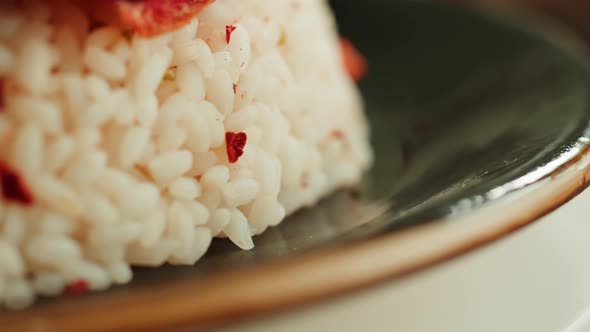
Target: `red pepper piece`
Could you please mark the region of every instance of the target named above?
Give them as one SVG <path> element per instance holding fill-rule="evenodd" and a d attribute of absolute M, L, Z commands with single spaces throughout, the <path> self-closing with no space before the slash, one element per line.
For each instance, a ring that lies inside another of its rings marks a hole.
<path fill-rule="evenodd" d="M 67 285 L 64 289 L 63 294 L 67 296 L 78 296 L 88 292 L 89 288 L 89 285 L 87 281 L 83 279 L 79 279 L 79 280 L 74 281 Z"/>
<path fill-rule="evenodd" d="M 225 27 L 226 36 L 225 39 L 227 44 L 229 44 L 231 40 L 232 33 L 236 30 L 236 27 L 232 25 L 230 25 Z"/>
<path fill-rule="evenodd" d="M 236 133 L 232 132 L 226 132 L 225 136 L 226 140 L 226 147 L 228 159 L 230 163 L 236 163 L 241 156 L 242 156 L 244 152 L 244 148 L 247 142 L 247 134 L 243 132 Z"/>
<path fill-rule="evenodd" d="M 34 202 L 34 198 L 30 190 L 23 180 L 21 175 L 7 164 L 1 161 L 0 162 L 0 184 L 2 196 L 6 201 L 18 203 L 25 206 L 31 206 Z"/>

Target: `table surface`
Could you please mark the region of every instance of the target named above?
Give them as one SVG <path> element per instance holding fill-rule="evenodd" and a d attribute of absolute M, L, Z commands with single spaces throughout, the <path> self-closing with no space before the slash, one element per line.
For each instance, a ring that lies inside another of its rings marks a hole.
<path fill-rule="evenodd" d="M 575 332 L 590 331 L 590 208 L 590 189 L 564 206 L 530 226 L 488 246 L 449 262 L 413 275 L 328 302 L 245 324 L 240 327 L 231 327 L 218 330 L 223 332 L 310 331 L 412 331 L 494 332 L 498 331 Z"/>

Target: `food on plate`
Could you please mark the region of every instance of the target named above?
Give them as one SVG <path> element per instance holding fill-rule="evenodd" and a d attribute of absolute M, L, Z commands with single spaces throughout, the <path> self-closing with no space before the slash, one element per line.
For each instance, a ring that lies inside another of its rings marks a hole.
<path fill-rule="evenodd" d="M 164 264 L 194 264 L 207 250 L 213 237 L 227 237 L 243 250 L 254 247 L 252 237 L 277 224 L 295 210 L 314 204 L 325 195 L 339 187 L 355 185 L 372 160 L 362 103 L 354 83 L 366 73 L 366 63 L 349 41 L 339 39 L 333 17 L 325 0 L 155 0 L 135 1 L 111 0 L 4 1 L 0 6 L 0 300 L 8 308 L 25 308 L 38 296 L 70 296 L 131 281 L 131 266 L 158 266 Z"/>

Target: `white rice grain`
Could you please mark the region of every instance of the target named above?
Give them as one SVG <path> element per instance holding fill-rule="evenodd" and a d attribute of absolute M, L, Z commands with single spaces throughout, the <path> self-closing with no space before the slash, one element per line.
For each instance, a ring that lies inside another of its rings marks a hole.
<path fill-rule="evenodd" d="M 146 128 L 151 128 L 156 122 L 158 115 L 158 100 L 156 96 L 152 94 L 150 94 L 136 100 L 137 115 L 136 115 L 139 125 Z"/>
<path fill-rule="evenodd" d="M 119 150 L 118 160 L 120 164 L 123 168 L 127 168 L 131 167 L 134 163 L 138 162 L 148 141 L 150 134 L 149 130 L 146 128 L 135 127 L 131 127 L 126 133 L 123 137 Z"/>
<path fill-rule="evenodd" d="M 212 214 L 210 220 L 207 225 L 210 230 L 212 235 L 216 236 L 225 229 L 230 222 L 232 216 L 232 212 L 228 209 L 224 208 L 220 208 L 215 210 Z"/>
<path fill-rule="evenodd" d="M 210 130 L 208 126 L 209 122 L 206 115 L 201 112 L 185 112 L 182 116 L 181 125 L 188 131 L 187 143 L 187 147 L 192 151 L 196 153 L 206 153 L 211 146 Z"/>
<path fill-rule="evenodd" d="M 181 176 L 191 168 L 193 156 L 188 150 L 180 150 L 179 151 L 166 153 L 160 155 L 151 160 L 148 166 L 151 175 L 158 183 L 165 184 L 169 183 L 175 178 Z"/>
<path fill-rule="evenodd" d="M 45 93 L 50 86 L 50 74 L 52 67 L 57 61 L 58 55 L 55 50 L 41 40 L 37 39 L 29 39 L 24 41 L 21 47 L 21 51 L 17 57 L 19 62 L 15 69 L 15 77 L 20 85 L 34 95 L 41 95 Z"/>
<path fill-rule="evenodd" d="M 236 28 L 232 33 L 230 42 L 228 46 L 228 49 L 235 66 L 237 66 L 238 70 L 243 73 L 247 69 L 250 62 L 251 56 L 251 43 L 250 36 L 246 30 L 240 23 L 234 26 Z"/>
<path fill-rule="evenodd" d="M 171 195 L 175 197 L 180 199 L 193 200 L 199 197 L 201 193 L 201 187 L 199 183 L 193 178 L 187 177 L 179 177 L 171 182 L 168 189 Z"/>
<path fill-rule="evenodd" d="M 15 116 L 21 121 L 37 124 L 41 128 L 48 133 L 53 134 L 60 133 L 63 129 L 62 114 L 59 108 L 55 104 L 36 98 L 27 98 L 16 96 L 11 101 L 9 107 Z"/>
<path fill-rule="evenodd" d="M 59 268 L 77 261 L 81 258 L 82 253 L 80 248 L 76 242 L 64 236 L 46 234 L 44 235 L 38 235 L 31 238 L 27 242 L 24 253 L 28 261 L 41 266 L 51 268 Z M 55 257 L 61 258 L 56 261 Z"/>
<path fill-rule="evenodd" d="M 50 272 L 42 272 L 36 275 L 32 283 L 33 289 L 40 294 L 46 296 L 55 296 L 60 294 L 63 290 L 65 286 L 65 280 L 59 274 Z"/>
<path fill-rule="evenodd" d="M 86 219 L 92 223 L 97 224 L 113 224 L 117 222 L 121 217 L 119 209 L 110 201 L 104 196 L 97 193 L 96 194 L 92 194 L 85 197 Z"/>
<path fill-rule="evenodd" d="M 139 245 L 144 248 L 150 248 L 156 245 L 161 238 L 164 232 L 166 225 L 167 220 L 166 219 L 165 207 L 164 204 L 159 204 L 155 210 L 150 215 L 143 219 L 142 233 L 140 236 Z"/>
<path fill-rule="evenodd" d="M 70 184 L 78 188 L 83 188 L 92 185 L 105 169 L 107 162 L 107 156 L 104 152 L 96 150 L 90 150 L 86 152 L 78 154 L 76 158 L 74 158 L 64 170 L 63 179 Z"/>
<path fill-rule="evenodd" d="M 209 78 L 213 73 L 215 69 L 215 62 L 210 47 L 201 39 L 194 40 L 179 44 L 175 48 L 175 53 L 174 64 L 180 66 L 192 62 L 196 63 L 203 74 L 204 78 Z"/>
<path fill-rule="evenodd" d="M 168 258 L 178 245 L 176 241 L 172 239 L 162 239 L 153 246 L 147 247 L 143 247 L 139 245 L 136 245 L 129 247 L 126 258 L 131 264 L 141 266 L 158 266 L 163 264 Z"/>
<path fill-rule="evenodd" d="M 34 174 L 40 172 L 42 167 L 44 152 L 44 138 L 41 129 L 37 126 L 33 124 L 26 124 L 17 132 L 12 151 L 13 161 L 14 166 L 26 174 Z"/>
<path fill-rule="evenodd" d="M 92 71 L 99 74 L 109 80 L 114 81 L 120 81 L 126 77 L 127 71 L 125 64 L 119 57 L 96 46 L 88 46 L 84 53 L 84 64 Z"/>
<path fill-rule="evenodd" d="M 96 29 L 89 34 L 86 40 L 86 45 L 103 49 L 106 49 L 113 45 L 121 36 L 121 30 L 113 26 L 104 26 Z"/>
<path fill-rule="evenodd" d="M 199 260 L 206 252 L 210 245 L 212 241 L 212 235 L 210 229 L 206 227 L 196 227 L 194 231 L 194 237 L 192 240 L 193 247 L 191 249 L 191 256 L 189 261 L 195 262 Z"/>
<path fill-rule="evenodd" d="M 157 139 L 156 143 L 156 147 L 159 153 L 163 153 L 176 151 L 183 146 L 187 139 L 188 133 L 183 129 L 178 127 L 174 128 L 169 127 L 161 132 Z"/>
<path fill-rule="evenodd" d="M 83 205 L 80 198 L 73 189 L 57 179 L 57 178 L 49 176 L 44 176 L 37 179 L 36 180 L 33 185 L 33 189 L 38 199 L 53 208 L 69 217 L 79 217 L 83 211 Z"/>
<path fill-rule="evenodd" d="M 132 223 L 126 223 L 120 224 L 106 224 L 96 225 L 89 234 L 88 239 L 90 245 L 101 246 L 118 246 L 127 244 L 133 241 L 140 234 L 141 230 L 138 224 Z"/>
<path fill-rule="evenodd" d="M 205 97 L 205 82 L 200 70 L 198 66 L 193 62 L 189 62 L 185 64 L 178 66 L 176 77 L 176 82 L 181 92 L 187 97 L 191 99 L 197 101 L 202 101 Z"/>
<path fill-rule="evenodd" d="M 241 206 L 247 204 L 255 198 L 259 191 L 260 187 L 258 182 L 252 179 L 239 179 L 230 182 L 222 187 L 223 197 L 228 206 Z"/>
<path fill-rule="evenodd" d="M 73 224 L 72 220 L 65 217 L 61 215 L 56 213 L 48 212 L 43 215 L 40 220 L 38 228 L 40 233 L 47 234 L 62 235 L 71 233 L 74 229 L 75 225 Z"/>
<path fill-rule="evenodd" d="M 209 220 L 210 214 L 209 210 L 204 205 L 197 201 L 193 200 L 189 201 L 186 201 L 185 204 L 186 209 L 192 214 L 192 221 L 195 226 L 203 225 L 207 224 Z"/>
<path fill-rule="evenodd" d="M 130 266 L 126 263 L 122 261 L 118 261 L 111 264 L 108 268 L 108 272 L 114 283 L 119 284 L 125 284 L 129 282 L 132 278 L 132 272 Z"/>
<path fill-rule="evenodd" d="M 233 110 L 234 99 L 233 84 L 232 80 L 228 72 L 224 71 L 216 71 L 206 82 L 207 100 L 213 103 L 219 110 L 222 114 L 227 115 Z"/>
<path fill-rule="evenodd" d="M 26 222 L 24 214 L 22 211 L 12 208 L 8 208 L 4 213 L 4 222 L 2 232 L 2 239 L 6 242 L 16 246 L 20 245 L 21 242 L 25 236 L 26 230 Z"/>
<path fill-rule="evenodd" d="M 229 170 L 226 166 L 218 165 L 209 168 L 201 177 L 201 184 L 206 188 L 220 188 L 228 182 L 230 175 Z"/>
<path fill-rule="evenodd" d="M 233 242 L 239 247 L 244 250 L 251 250 L 254 246 L 250 233 L 248 222 L 246 218 L 241 211 L 235 209 L 230 210 L 231 216 L 229 223 L 223 230 L 224 234 Z"/>
<path fill-rule="evenodd" d="M 132 187 L 127 189 L 119 198 L 118 202 L 120 203 L 119 207 L 122 214 L 132 218 L 142 218 L 149 215 L 157 204 L 160 198 L 160 190 L 154 184 L 148 183 L 139 183 Z"/>
<path fill-rule="evenodd" d="M 257 107 L 253 105 L 250 105 L 228 115 L 224 122 L 225 128 L 228 131 L 238 132 L 256 123 L 258 119 L 259 112 Z"/>
<path fill-rule="evenodd" d="M 191 220 L 192 216 L 190 212 L 179 202 L 173 202 L 170 206 L 168 212 L 168 223 L 167 236 L 168 236 L 177 240 L 179 244 L 172 254 L 171 261 L 172 264 L 178 264 L 189 265 L 193 264 L 191 252 L 194 235 L 194 227 Z"/>
<path fill-rule="evenodd" d="M 136 98 L 141 99 L 154 94 L 171 62 L 173 53 L 170 49 L 164 48 L 159 50 L 148 59 L 146 64 L 142 67 L 134 81 L 134 91 Z"/>
<path fill-rule="evenodd" d="M 6 284 L 4 292 L 4 304 L 7 308 L 12 309 L 23 309 L 31 305 L 35 298 L 35 295 L 32 288 L 29 283 L 21 279 L 18 280 L 12 281 Z"/>
<path fill-rule="evenodd" d="M 8 243 L 0 240 L 0 275 L 15 279 L 22 278 L 24 275 L 25 270 L 24 263 L 20 254 L 15 247 Z"/>

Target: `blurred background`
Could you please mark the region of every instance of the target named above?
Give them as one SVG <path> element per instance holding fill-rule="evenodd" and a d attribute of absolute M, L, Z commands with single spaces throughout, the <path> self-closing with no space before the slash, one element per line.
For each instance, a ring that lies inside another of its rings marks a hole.
<path fill-rule="evenodd" d="M 451 3 L 476 7 L 490 10 L 513 11 L 526 11 L 538 15 L 542 15 L 568 27 L 580 35 L 590 39 L 590 21 L 589 17 L 590 9 L 590 1 L 584 0 L 444 0 Z"/>
<path fill-rule="evenodd" d="M 539 20 L 544 23 L 552 24 L 566 29 L 590 43 L 590 1 L 586 0 L 413 0 L 424 2 L 443 2 L 455 6 L 464 6 L 513 16 L 518 15 L 524 18 L 534 18 Z M 359 5 L 359 1 L 355 0 L 330 0 L 339 15 L 354 15 L 354 7 Z"/>

